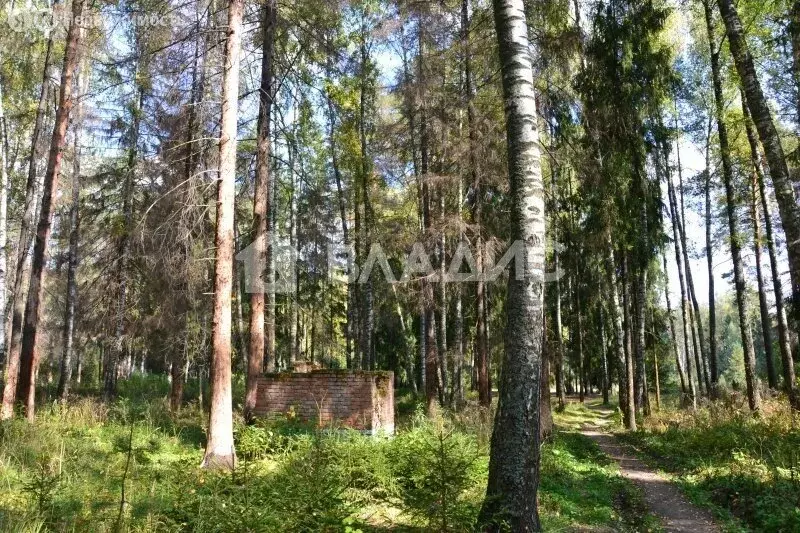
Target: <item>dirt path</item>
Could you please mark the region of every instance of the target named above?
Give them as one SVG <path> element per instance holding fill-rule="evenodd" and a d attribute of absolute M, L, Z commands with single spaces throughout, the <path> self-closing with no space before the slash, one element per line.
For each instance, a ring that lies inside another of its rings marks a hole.
<path fill-rule="evenodd" d="M 589 406 L 599 414 L 599 419 L 593 424 L 585 424 L 579 432 L 595 441 L 603 452 L 619 464 L 621 474 L 642 489 L 645 502 L 651 511 L 661 519 L 665 531 L 681 533 L 715 533 L 720 531 L 709 511 L 700 508 L 689 502 L 678 487 L 638 459 L 634 451 L 631 447 L 621 443 L 613 436 L 604 431 L 604 426 L 609 423 L 612 411 L 595 406 Z"/>

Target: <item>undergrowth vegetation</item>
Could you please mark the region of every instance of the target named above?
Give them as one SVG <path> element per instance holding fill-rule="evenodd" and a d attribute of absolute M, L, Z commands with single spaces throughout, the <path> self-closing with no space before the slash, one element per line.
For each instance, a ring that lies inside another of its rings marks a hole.
<path fill-rule="evenodd" d="M 683 487 L 696 501 L 712 506 L 721 517 L 728 519 L 734 529 L 741 528 L 767 532 L 800 531 L 800 426 L 798 415 L 792 413 L 785 399 L 765 401 L 761 416 L 753 416 L 741 400 L 728 399 L 699 408 L 695 413 L 677 410 L 665 410 L 645 420 L 640 432 L 620 434 L 652 458 L 660 466 L 674 475 Z"/>
<path fill-rule="evenodd" d="M 368 437 L 349 430 L 319 430 L 293 420 L 260 421 L 250 427 L 238 421 L 236 431 L 238 466 L 232 475 L 200 470 L 206 417 L 200 405 L 191 403 L 175 416 L 168 411 L 162 382 L 144 379 L 107 407 L 94 398 L 75 399 L 67 406 L 43 406 L 34 425 L 18 419 L 0 424 L 0 531 L 466 531 L 474 525 L 485 490 L 491 429 L 485 413 L 470 407 L 457 414 L 445 413 L 433 420 L 424 417 L 419 406 L 400 418 L 395 438 Z M 589 439 L 565 429 L 543 445 L 541 503 L 543 523 L 548 530 L 603 527 L 636 530 L 643 515 L 637 494 Z M 579 416 L 583 407 L 571 405 L 563 417 Z"/>

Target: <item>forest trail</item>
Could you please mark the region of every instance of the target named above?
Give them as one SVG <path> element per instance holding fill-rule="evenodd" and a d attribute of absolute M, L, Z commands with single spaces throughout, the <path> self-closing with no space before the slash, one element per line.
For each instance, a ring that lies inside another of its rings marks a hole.
<path fill-rule="evenodd" d="M 677 486 L 668 479 L 651 468 L 638 458 L 633 448 L 618 441 L 616 437 L 608 433 L 605 428 L 611 421 L 613 410 L 604 407 L 598 402 L 586 402 L 586 405 L 599 417 L 591 423 L 584 423 L 579 432 L 595 441 L 603 452 L 619 464 L 621 474 L 632 482 L 643 491 L 643 498 L 648 507 L 661 521 L 665 531 L 672 533 L 711 533 L 720 531 L 710 512 L 691 503 Z"/>

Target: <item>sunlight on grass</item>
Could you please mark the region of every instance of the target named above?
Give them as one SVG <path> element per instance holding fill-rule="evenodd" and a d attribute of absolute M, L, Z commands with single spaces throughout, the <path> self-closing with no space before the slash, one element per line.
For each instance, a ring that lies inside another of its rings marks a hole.
<path fill-rule="evenodd" d="M 76 399 L 68 407 L 43 406 L 34 425 L 18 420 L 0 423 L 0 531 L 86 530 L 97 531 L 226 531 L 230 530 L 267 531 L 385 531 L 470 530 L 485 494 L 491 424 L 485 413 L 473 405 L 456 414 L 446 412 L 433 421 L 421 415 L 419 400 L 402 391 L 398 436 L 392 439 L 373 439 L 351 431 L 322 433 L 290 421 L 260 422 L 253 427 L 237 422 L 236 435 L 239 466 L 232 475 L 200 471 L 206 414 L 194 403 L 175 416 L 168 411 L 163 379 L 153 378 L 127 384 L 124 397 L 107 406 L 92 398 Z M 559 431 L 542 446 L 540 501 L 542 519 L 547 530 L 648 530 L 639 495 L 591 440 L 574 431 L 579 425 L 614 416 L 592 404 L 585 406 L 574 404 L 555 416 Z M 130 468 L 126 475 L 124 466 L 130 457 Z M 125 483 L 125 501 L 120 500 Z"/>
<path fill-rule="evenodd" d="M 642 424 L 639 432 L 620 435 L 623 439 L 635 445 L 649 456 L 652 462 L 669 472 L 695 502 L 710 507 L 724 522 L 727 530 L 736 531 L 750 529 L 758 531 L 800 531 L 800 471 L 797 463 L 800 450 L 800 426 L 784 398 L 765 401 L 761 416 L 753 417 L 745 406 L 732 401 L 725 401 L 703 407 L 695 413 L 671 409 L 656 414 Z"/>

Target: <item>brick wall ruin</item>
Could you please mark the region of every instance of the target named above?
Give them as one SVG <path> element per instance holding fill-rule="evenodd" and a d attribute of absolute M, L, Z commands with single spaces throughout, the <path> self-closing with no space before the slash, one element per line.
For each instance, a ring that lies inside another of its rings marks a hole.
<path fill-rule="evenodd" d="M 379 371 L 313 370 L 306 373 L 284 373 L 266 374 L 259 378 L 255 415 L 262 417 L 286 416 L 291 413 L 299 419 L 323 427 L 345 426 L 371 434 L 394 434 L 394 406 L 393 373 Z"/>

